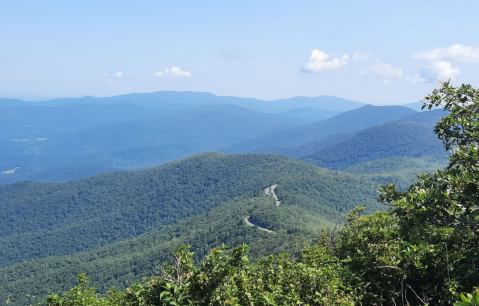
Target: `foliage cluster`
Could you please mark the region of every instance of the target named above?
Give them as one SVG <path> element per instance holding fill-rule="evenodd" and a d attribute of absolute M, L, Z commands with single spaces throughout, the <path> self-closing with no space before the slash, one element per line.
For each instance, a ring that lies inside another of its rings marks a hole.
<path fill-rule="evenodd" d="M 217 305 L 313 305 L 350 306 L 361 299 L 359 288 L 354 289 L 346 286 L 344 280 L 353 278 L 336 257 L 332 256 L 326 248 L 314 247 L 303 250 L 297 259 L 285 254 L 277 256 L 272 255 L 253 263 L 249 262 L 246 252 L 248 248 L 245 244 L 233 249 L 231 255 L 224 253 L 225 247 L 216 248 L 210 251 L 200 267 L 194 266 L 193 253 L 184 247 L 176 250 L 173 264 L 163 266 L 158 276 L 146 278 L 141 282 L 134 284 L 123 293 L 117 292 L 112 288 L 106 297 L 95 297 L 95 289 L 84 287 L 84 275 L 80 275 L 80 284 L 62 296 L 56 294 L 50 295 L 46 302 L 48 306 L 73 305 Z"/>

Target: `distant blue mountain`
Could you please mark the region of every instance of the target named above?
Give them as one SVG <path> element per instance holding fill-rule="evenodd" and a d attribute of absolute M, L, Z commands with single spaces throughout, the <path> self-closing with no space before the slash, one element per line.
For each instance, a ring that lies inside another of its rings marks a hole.
<path fill-rule="evenodd" d="M 10 99 L 0 98 L 0 107 L 7 107 L 24 106 L 28 106 L 33 105 L 33 102 L 28 102 L 16 99 Z"/>
<path fill-rule="evenodd" d="M 0 140 L 6 140 L 40 138 L 49 137 L 54 134 L 62 131 L 83 128 L 111 123 L 127 121 L 154 116 L 163 112 L 127 103 L 123 103 L 107 105 L 95 104 L 89 104 L 80 105 L 67 105 L 56 107 L 36 106 L 24 107 L 26 106 L 0 107 Z"/>
<path fill-rule="evenodd" d="M 439 163 L 444 163 L 447 159 L 448 153 L 444 148 L 442 142 L 433 131 L 433 126 L 445 113 L 441 110 L 433 110 L 433 111 L 417 113 L 399 120 L 376 126 L 362 131 L 338 144 L 320 149 L 301 158 L 303 160 L 319 166 L 334 170 L 341 170 L 355 165 L 382 159 L 394 157 L 403 157 L 420 158 Z"/>
<path fill-rule="evenodd" d="M 284 108 L 285 110 L 290 109 L 291 106 L 296 106 L 293 108 L 302 108 L 306 107 L 315 108 L 325 111 L 339 112 L 343 112 L 359 108 L 366 105 L 366 104 L 332 96 L 328 96 L 324 96 L 314 97 L 295 97 L 287 99 L 276 100 L 270 101 L 279 108 Z"/>
<path fill-rule="evenodd" d="M 349 100 L 331 96 L 309 97 L 295 97 L 286 99 L 267 101 L 257 99 L 226 96 L 218 96 L 210 93 L 202 92 L 190 92 L 161 91 L 149 93 L 135 93 L 110 97 L 100 98 L 88 96 L 79 98 L 64 98 L 38 102 L 27 102 L 16 100 L 0 101 L 0 107 L 5 106 L 26 106 L 30 105 L 56 107 L 54 106 L 97 104 L 109 104 L 130 103 L 159 110 L 177 110 L 195 106 L 208 105 L 229 104 L 267 113 L 280 113 L 298 108 L 302 108 L 306 107 L 320 109 L 325 111 L 342 112 L 350 110 L 363 106 L 365 104 Z"/>
<path fill-rule="evenodd" d="M 311 124 L 305 125 L 263 135 L 223 148 L 221 152 L 230 153 L 246 153 L 251 152 L 278 153 L 278 148 L 288 148 L 294 146 L 298 146 L 298 148 L 309 143 L 314 142 L 318 143 L 336 134 L 345 134 L 356 133 L 365 129 L 379 125 L 388 122 L 397 120 L 412 114 L 416 113 L 414 110 L 400 106 L 377 106 L 367 105 L 360 108 L 345 112 L 331 118 Z M 268 148 L 272 149 L 269 152 Z"/>
<path fill-rule="evenodd" d="M 0 183 L 8 183 L 26 179 L 49 180 L 56 177 L 65 180 L 77 179 L 86 176 L 99 173 L 99 169 L 108 168 L 133 169 L 154 166 L 200 152 L 213 151 L 225 146 L 264 134 L 306 124 L 303 120 L 275 114 L 267 114 L 232 105 L 205 105 L 148 117 L 132 120 L 65 130 L 52 133 L 37 133 L 34 138 L 22 139 L 7 138 L 0 142 L 0 172 L 11 170 L 16 167 L 21 167 L 13 174 L 0 174 Z M 53 109 L 83 109 L 87 106 L 97 109 L 107 109 L 113 106 L 117 109 L 118 105 L 93 105 L 89 104 L 83 106 L 57 107 Z M 78 126 L 92 123 L 88 120 L 84 122 L 71 122 Z M 65 167 L 65 175 L 60 177 L 61 167 Z M 49 107 L 38 107 L 38 110 L 47 111 Z M 145 110 L 137 105 L 122 104 L 126 105 Z M 80 165 L 85 165 L 89 170 L 81 170 Z M 55 171 L 55 175 L 48 175 L 50 170 Z M 59 127 L 67 124 L 59 122 Z"/>

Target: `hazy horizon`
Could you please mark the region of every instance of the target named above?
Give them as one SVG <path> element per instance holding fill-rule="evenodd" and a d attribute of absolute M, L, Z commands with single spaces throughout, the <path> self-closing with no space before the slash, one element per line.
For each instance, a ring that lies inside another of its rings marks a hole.
<path fill-rule="evenodd" d="M 479 26 L 475 13 L 479 10 L 479 1 L 411 1 L 393 3 L 371 0 L 364 2 L 347 1 L 342 3 L 310 1 L 245 1 L 227 4 L 212 0 L 200 2 L 188 1 L 169 2 L 159 1 L 125 2 L 103 1 L 74 1 L 62 2 L 48 1 L 19 1 L 3 3 L 0 13 L 0 97 L 35 101 L 86 96 L 107 97 L 136 92 L 177 91 L 209 92 L 221 96 L 249 97 L 264 100 L 284 99 L 297 96 L 314 97 L 328 95 L 376 105 L 396 105 L 418 101 L 437 87 L 436 80 L 452 79 L 454 84 L 478 82 L 479 47 L 475 31 Z"/>
<path fill-rule="evenodd" d="M 6 99 L 19 100 L 32 103 L 49 101 L 57 99 L 76 99 L 88 97 L 97 98 L 106 98 L 126 95 L 133 94 L 150 94 L 158 92 L 171 92 L 188 93 L 186 92 L 195 93 L 201 93 L 212 94 L 219 97 L 231 97 L 249 99 L 254 99 L 260 101 L 267 102 L 271 102 L 281 100 L 286 100 L 296 98 L 309 98 L 330 97 L 334 97 L 352 101 L 362 103 L 366 105 L 369 104 L 376 106 L 399 105 L 405 105 L 413 103 L 417 103 L 420 101 L 413 101 L 401 103 L 393 104 L 387 104 L 373 103 L 366 101 L 362 101 L 355 99 L 350 99 L 339 96 L 328 95 L 310 96 L 294 96 L 282 98 L 274 99 L 262 99 L 251 97 L 246 97 L 227 95 L 218 95 L 211 92 L 193 91 L 184 90 L 186 91 L 163 90 L 148 92 L 134 92 L 117 95 L 103 96 L 85 95 L 81 96 L 63 97 L 58 97 L 50 99 L 30 100 L 12 97 L 0 97 L 0 99 Z"/>

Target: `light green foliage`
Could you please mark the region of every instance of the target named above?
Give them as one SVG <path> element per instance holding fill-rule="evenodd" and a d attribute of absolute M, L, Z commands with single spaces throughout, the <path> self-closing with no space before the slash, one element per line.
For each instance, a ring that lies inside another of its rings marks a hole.
<path fill-rule="evenodd" d="M 466 306 L 479 305 L 479 289 L 477 289 L 471 294 L 469 294 L 469 293 L 465 295 L 463 294 L 460 295 L 461 301 L 459 302 L 454 303 L 454 306 Z"/>
<path fill-rule="evenodd" d="M 63 296 L 51 295 L 46 302 L 49 306 L 72 305 L 130 305 L 134 306 L 163 305 L 306 305 L 351 306 L 361 298 L 359 287 L 353 289 L 346 286 L 344 281 L 353 277 L 326 248 L 312 247 L 303 250 L 297 259 L 288 255 L 270 256 L 253 263 L 249 262 L 246 252 L 250 248 L 244 244 L 232 250 L 229 256 L 225 251 L 225 246 L 211 250 L 200 267 L 195 266 L 193 258 L 194 254 L 185 247 L 176 248 L 173 264 L 165 264 L 157 276 L 148 278 L 127 288 L 125 293 L 110 292 L 106 298 L 96 297 L 94 289 L 87 287 L 82 289 L 84 282 Z"/>
<path fill-rule="evenodd" d="M 85 273 L 79 274 L 79 284 L 63 295 L 55 294 L 50 295 L 45 302 L 40 304 L 51 306 L 106 306 L 121 305 L 124 294 L 116 291 L 114 287 L 110 288 L 106 297 L 100 297 L 97 293 L 97 288 L 90 287 Z"/>

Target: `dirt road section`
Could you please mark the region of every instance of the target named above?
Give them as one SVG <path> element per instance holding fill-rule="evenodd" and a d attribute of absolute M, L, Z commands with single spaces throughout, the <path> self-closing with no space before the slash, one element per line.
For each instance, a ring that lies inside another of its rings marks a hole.
<path fill-rule="evenodd" d="M 254 224 L 249 221 L 249 216 L 244 219 L 244 220 L 246 224 L 246 225 L 254 227 L 256 227 L 261 230 L 274 234 L 276 234 L 276 232 L 269 230 L 265 228 L 263 228 Z"/>
<path fill-rule="evenodd" d="M 280 200 L 279 202 L 277 195 L 276 196 L 274 189 L 275 191 L 275 189 L 278 185 L 276 184 L 274 185 L 273 185 L 265 189 L 266 196 L 267 195 L 271 195 L 275 198 L 276 202 L 276 206 L 279 206 L 281 202 Z"/>

